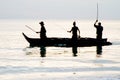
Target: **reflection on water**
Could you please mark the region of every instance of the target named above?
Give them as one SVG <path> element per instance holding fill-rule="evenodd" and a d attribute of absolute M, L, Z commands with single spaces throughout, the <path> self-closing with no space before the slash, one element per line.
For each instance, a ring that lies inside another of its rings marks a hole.
<path fill-rule="evenodd" d="M 46 57 L 46 47 L 42 46 L 40 48 L 40 53 L 41 57 Z"/>
<path fill-rule="evenodd" d="M 77 49 L 77 47 L 75 46 L 73 47 L 72 48 L 72 52 L 74 57 L 76 57 L 78 52 Z"/>
<path fill-rule="evenodd" d="M 101 57 L 102 53 L 102 46 L 101 45 L 97 45 L 96 47 L 96 51 L 97 55 L 95 56 L 100 57 Z"/>
<path fill-rule="evenodd" d="M 58 53 L 58 55 L 64 54 L 63 55 L 67 53 L 65 53 L 63 52 L 63 53 L 60 52 L 59 54 L 59 50 L 56 52 L 52 50 L 53 53 L 51 53 L 51 50 L 49 51 L 49 49 L 46 49 L 46 47 L 45 46 L 42 46 L 37 48 L 26 48 L 25 52 L 26 51 L 26 55 L 33 55 L 33 56 L 38 56 L 39 55 L 40 57 L 46 57 L 46 55 L 47 53 L 50 53 L 50 54 L 48 54 L 49 57 L 50 55 L 56 56 L 56 54 Z M 68 52 L 73 52 L 71 53 L 73 55 L 73 57 L 77 57 L 78 56 L 78 48 L 80 48 L 80 47 L 74 46 L 71 49 L 69 48 L 71 51 L 68 51 Z M 102 56 L 102 46 L 101 45 L 96 46 L 96 57 L 101 57 Z M 65 48 L 62 51 L 64 51 Z M 56 53 L 54 54 L 54 52 Z M 69 56 L 69 54 L 67 54 Z M 67 48 L 66 48 L 67 49 Z M 56 49 L 57 50 L 57 49 Z M 79 52 L 80 53 L 80 52 Z M 82 52 L 81 52 L 82 53 Z M 61 53 L 61 54 L 60 53 Z M 53 54 L 54 54 L 54 55 Z"/>
<path fill-rule="evenodd" d="M 5 20 L 0 22 L 0 27 L 1 25 L 0 32 L 0 38 L 1 36 L 0 43 L 0 79 L 3 80 L 54 80 L 69 80 L 67 79 L 74 80 L 120 80 L 120 39 L 119 35 L 114 35 L 116 34 L 120 34 L 120 21 L 110 21 L 104 22 L 105 29 L 103 37 L 106 37 L 114 44 L 110 46 L 105 46 L 101 48 L 100 49 L 98 45 L 98 49 L 97 51 L 97 46 L 89 47 L 80 47 L 80 53 L 79 51 L 79 47 L 76 49 L 75 47 L 73 50 L 77 50 L 77 54 L 76 52 L 77 57 L 73 57 L 72 49 L 72 47 L 68 48 L 54 47 L 45 47 L 45 56 L 47 57 L 41 57 L 40 52 L 43 53 L 40 51 L 40 47 L 28 48 L 24 48 L 29 45 L 21 34 L 21 32 L 24 32 L 32 38 L 35 37 L 35 38 L 40 36 L 38 35 L 37 35 L 30 30 L 26 29 L 24 25 L 30 23 L 30 27 L 34 28 L 35 30 L 39 30 L 38 23 L 35 24 L 35 22 L 39 22 L 39 19 L 38 21 L 32 20 L 31 21 L 27 20 L 9 20 L 7 21 Z M 65 31 L 69 29 L 72 21 L 67 21 L 63 20 L 59 21 L 56 20 L 52 21 L 46 20 L 47 24 L 46 29 L 47 29 L 48 37 L 61 37 L 70 38 L 72 34 L 69 34 Z M 94 37 L 96 36 L 95 31 L 93 25 L 93 21 L 88 20 L 86 23 L 86 21 L 82 21 L 78 22 L 80 26 L 80 28 L 82 32 L 81 36 L 86 37 Z M 97 53 L 98 54 L 103 57 L 96 57 Z M 60 30 L 61 27 L 65 28 L 66 30 L 61 29 Z M 57 33 L 60 32 L 59 34 L 54 34 Z M 17 74 L 17 76 L 14 75 Z"/>
<path fill-rule="evenodd" d="M 45 46 L 41 46 L 40 49 L 40 56 L 42 57 L 46 57 L 46 47 Z M 72 48 L 72 52 L 74 57 L 78 56 L 77 53 L 78 53 L 77 48 L 79 48 L 75 46 L 73 47 Z"/>

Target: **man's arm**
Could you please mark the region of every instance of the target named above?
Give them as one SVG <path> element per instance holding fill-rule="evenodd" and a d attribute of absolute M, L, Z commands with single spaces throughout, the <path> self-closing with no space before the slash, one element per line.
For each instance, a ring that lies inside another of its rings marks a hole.
<path fill-rule="evenodd" d="M 77 29 L 79 33 L 79 39 L 80 37 L 80 32 L 79 28 Z"/>
<path fill-rule="evenodd" d="M 79 36 L 80 35 L 80 31 L 78 27 Z"/>
<path fill-rule="evenodd" d="M 39 33 L 41 32 L 37 32 L 35 33 Z"/>
<path fill-rule="evenodd" d="M 94 24 L 94 27 L 97 27 L 96 23 L 99 21 L 97 19 Z"/>
<path fill-rule="evenodd" d="M 66 31 L 69 32 L 70 32 L 71 34 L 72 28 L 70 31 Z"/>

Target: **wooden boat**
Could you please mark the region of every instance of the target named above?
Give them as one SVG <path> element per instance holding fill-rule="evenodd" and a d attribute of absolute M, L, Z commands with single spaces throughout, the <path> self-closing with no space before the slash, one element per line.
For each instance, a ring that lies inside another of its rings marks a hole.
<path fill-rule="evenodd" d="M 32 47 L 39 46 L 37 47 L 44 46 L 50 46 L 65 47 L 70 47 L 75 46 L 79 47 L 92 46 L 96 46 L 101 45 L 102 46 L 107 45 L 111 45 L 112 43 L 107 41 L 107 38 L 99 40 L 98 40 L 95 38 L 81 38 L 76 41 L 74 41 L 70 38 L 59 38 L 55 37 L 47 38 L 46 40 L 42 40 L 39 38 L 31 38 L 27 37 L 24 33 L 22 33 L 26 40 L 29 42 L 31 48 Z"/>

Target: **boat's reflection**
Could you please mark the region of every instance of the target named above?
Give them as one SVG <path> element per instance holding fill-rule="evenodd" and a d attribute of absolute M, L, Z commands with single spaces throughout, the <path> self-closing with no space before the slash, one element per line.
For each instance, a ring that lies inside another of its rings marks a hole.
<path fill-rule="evenodd" d="M 40 56 L 42 57 L 46 57 L 46 47 L 45 46 L 41 46 L 40 49 Z M 78 56 L 78 54 L 77 56 L 78 52 L 77 48 L 79 48 L 75 46 L 73 47 L 72 48 L 72 52 L 74 57 Z"/>
<path fill-rule="evenodd" d="M 97 45 L 96 48 L 96 57 L 101 57 L 102 55 L 102 46 L 101 45 Z M 77 55 L 78 53 L 78 47 L 74 46 L 73 48 L 72 46 L 72 52 L 74 57 L 79 56 Z M 80 47 L 79 46 L 79 48 L 80 48 Z"/>
<path fill-rule="evenodd" d="M 47 55 L 46 51 L 46 47 L 44 46 L 40 46 L 39 49 L 37 47 L 38 51 L 37 52 L 35 48 L 35 50 L 30 50 L 28 53 L 26 50 L 26 54 L 29 55 L 33 55 L 38 52 L 39 52 L 40 57 L 46 57 L 46 53 Z M 74 46 L 71 48 L 72 50 L 73 57 L 77 57 L 80 52 L 80 50 L 78 53 L 78 49 L 80 49 L 80 47 Z M 103 46 L 99 45 L 97 46 L 96 47 L 96 57 L 101 57 L 102 53 L 102 47 Z M 35 53 L 35 51 L 36 51 L 36 52 Z"/>
<path fill-rule="evenodd" d="M 97 45 L 96 48 L 96 57 L 101 57 L 102 55 L 102 46 L 101 45 Z M 78 47 L 74 46 L 73 48 L 72 46 L 72 52 L 74 57 L 79 56 L 77 55 L 78 53 Z M 80 47 L 79 46 L 79 48 L 80 48 Z"/>

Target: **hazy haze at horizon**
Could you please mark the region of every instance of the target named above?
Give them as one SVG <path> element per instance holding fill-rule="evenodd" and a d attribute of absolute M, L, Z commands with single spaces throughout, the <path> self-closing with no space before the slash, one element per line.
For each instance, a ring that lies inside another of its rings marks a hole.
<path fill-rule="evenodd" d="M 102 19 L 120 19 L 120 14 L 119 16 L 120 10 L 119 12 L 120 4 L 119 6 L 120 0 L 0 0 L 0 19 L 96 19 L 96 5 L 98 1 L 99 3 L 99 18 Z"/>

